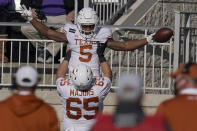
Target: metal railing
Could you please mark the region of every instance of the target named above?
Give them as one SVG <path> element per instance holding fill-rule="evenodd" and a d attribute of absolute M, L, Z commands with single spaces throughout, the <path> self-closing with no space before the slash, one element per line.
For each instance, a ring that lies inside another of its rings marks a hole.
<path fill-rule="evenodd" d="M 140 74 L 143 79 L 143 88 L 145 93 L 157 93 L 166 92 L 167 90 L 167 94 L 172 93 L 172 79 L 168 76 L 172 71 L 172 62 L 173 52 L 172 48 L 173 46 L 173 42 L 171 39 L 169 43 L 151 43 L 139 49 L 132 51 L 125 52 L 121 51 L 121 52 L 110 50 L 106 55 L 111 67 L 113 75 L 113 84 L 111 85 L 115 86 L 116 84 L 116 80 L 120 75 L 123 71 L 131 72 L 135 72 L 139 74 Z"/>
<path fill-rule="evenodd" d="M 126 12 L 127 12 L 127 8 L 137 0 L 91 0 L 90 4 L 89 6 L 91 7 L 98 13 L 100 25 L 103 25 L 107 23 L 110 24 L 114 23 L 119 17 L 121 15 Z"/>
<path fill-rule="evenodd" d="M 175 11 L 175 40 L 174 53 L 175 51 L 174 60 L 174 69 L 175 71 L 180 63 L 189 62 L 197 62 L 197 41 L 196 37 L 197 33 L 196 34 L 197 29 L 196 27 L 197 23 L 196 22 L 197 16 L 197 12 L 191 12 Z"/>
<path fill-rule="evenodd" d="M 112 85 L 115 89 L 115 83 L 116 79 L 120 76 L 121 72 L 126 71 L 133 71 L 142 75 L 144 87 L 144 92 L 152 92 L 153 90 L 157 92 L 167 91 L 171 91 L 172 85 L 171 79 L 168 76 L 169 73 L 171 73 L 173 52 L 172 51 L 173 42 L 172 40 L 168 43 L 151 43 L 148 45 L 134 51 L 128 51 L 128 52 L 108 50 L 105 55 L 112 69 L 113 75 L 113 81 Z M 10 44 L 10 52 L 9 56 L 10 60 L 7 64 L 1 61 L 1 77 L 0 86 L 10 86 L 12 83 L 12 78 L 15 73 L 17 68 L 23 65 L 29 65 L 33 66 L 38 69 L 39 75 L 41 79 L 39 86 L 42 87 L 55 87 L 55 76 L 59 63 L 62 59 L 64 50 L 63 47 L 63 43 L 61 43 L 61 47 L 59 61 L 57 64 L 54 60 L 55 56 L 53 54 L 53 59 L 52 63 L 46 63 L 45 59 L 43 64 L 37 62 L 38 53 L 38 49 L 36 44 L 34 55 L 33 53 L 34 59 L 33 61 L 30 57 L 31 56 L 30 51 L 32 47 L 30 42 L 43 42 L 45 49 L 48 42 L 52 42 L 54 46 L 56 42 L 49 40 L 41 40 L 19 39 L 1 39 L 3 42 L 2 46 L 5 46 L 5 41 Z M 140 35 L 139 39 L 144 38 L 147 34 L 149 30 L 154 30 L 158 28 L 145 27 L 123 27 L 123 28 L 116 26 L 109 26 L 110 28 L 118 30 L 123 29 L 132 29 L 144 31 L 144 36 Z M 27 44 L 26 52 L 27 52 L 25 56 L 26 60 L 25 62 L 20 58 L 22 53 L 23 53 L 21 49 L 23 44 Z M 15 44 L 18 44 L 18 52 L 14 54 L 13 53 L 17 49 L 13 48 Z M 15 55 L 19 56 L 18 61 L 13 61 L 13 56 L 17 56 Z M 4 53 L 2 51 L 2 56 Z M 43 53 L 46 55 L 46 52 Z M 134 35 L 138 36 L 137 34 Z"/>
<path fill-rule="evenodd" d="M 30 65 L 36 68 L 38 71 L 40 75 L 39 76 L 41 79 L 39 86 L 50 87 L 54 87 L 55 85 L 55 75 L 58 64 L 54 61 L 55 56 L 54 55 L 54 44 L 58 43 L 52 40 L 41 40 L 21 39 L 0 39 L 1 42 L 2 40 L 2 45 L 1 45 L 3 50 L 2 51 L 2 61 L 0 62 L 1 66 L 1 72 L 0 76 L 1 76 L 0 82 L 0 86 L 11 86 L 13 77 L 16 72 L 16 69 L 21 66 L 26 65 Z M 47 42 L 48 43 L 50 43 L 48 42 L 53 43 L 53 51 L 52 58 L 53 58 L 51 63 L 46 63 L 46 57 L 45 59 L 46 53 Z M 38 42 L 42 42 L 44 45 L 44 49 L 42 53 L 44 53 L 44 61 L 43 63 L 39 63 L 37 60 L 38 56 Z M 4 62 L 4 58 L 3 60 L 4 55 L 4 51 L 5 43 L 10 45 L 10 51 L 7 50 L 7 52 L 11 52 L 9 54 L 9 62 Z M 59 63 L 60 63 L 63 57 L 63 49 L 64 43 L 60 43 L 61 45 L 60 53 L 60 57 L 58 59 Z M 29 42 L 36 42 L 35 53 L 36 54 L 33 54 L 30 52 L 31 48 L 34 48 L 34 47 L 29 45 L 32 44 Z M 22 50 L 24 51 L 21 50 L 23 45 L 26 44 L 26 51 Z M 35 56 L 34 57 L 30 57 L 31 55 Z M 16 60 L 12 60 L 15 58 Z"/>

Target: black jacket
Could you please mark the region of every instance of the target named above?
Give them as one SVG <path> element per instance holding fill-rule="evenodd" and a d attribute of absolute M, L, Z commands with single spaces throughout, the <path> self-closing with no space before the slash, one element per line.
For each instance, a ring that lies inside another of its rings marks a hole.
<path fill-rule="evenodd" d="M 21 3 L 19 4 L 23 5 L 24 4 L 27 8 L 32 7 L 30 8 L 40 9 L 42 5 L 42 1 L 44 0 L 21 0 Z M 67 15 L 70 11 L 74 10 L 75 2 L 74 1 L 76 0 L 64 0 L 64 6 L 66 10 Z M 78 11 L 82 9 L 84 4 L 84 0 L 78 0 Z"/>

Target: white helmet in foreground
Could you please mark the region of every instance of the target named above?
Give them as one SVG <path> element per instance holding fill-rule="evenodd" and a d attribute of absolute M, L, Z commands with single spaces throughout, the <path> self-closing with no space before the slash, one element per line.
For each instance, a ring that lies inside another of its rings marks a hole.
<path fill-rule="evenodd" d="M 86 90 L 90 88 L 93 76 L 93 75 L 92 71 L 90 67 L 84 64 L 81 64 L 79 65 L 73 69 L 72 73 L 71 74 L 71 79 L 73 83 L 77 89 L 83 91 L 81 90 Z"/>
<path fill-rule="evenodd" d="M 77 19 L 77 25 L 80 32 L 83 37 L 89 39 L 93 37 L 95 33 L 97 22 L 98 24 L 98 17 L 96 12 L 91 8 L 87 7 L 88 8 L 84 8 L 79 11 Z M 82 29 L 82 26 L 92 26 L 92 30 L 88 31 Z"/>

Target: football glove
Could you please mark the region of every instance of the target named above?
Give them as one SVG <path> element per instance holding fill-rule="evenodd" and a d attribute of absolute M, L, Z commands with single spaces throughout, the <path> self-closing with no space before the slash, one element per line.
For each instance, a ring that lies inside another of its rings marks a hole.
<path fill-rule="evenodd" d="M 30 6 L 28 10 L 25 5 L 23 5 L 19 8 L 22 10 L 22 14 L 21 15 L 25 17 L 28 21 L 31 21 L 33 18 L 33 14 Z"/>
<path fill-rule="evenodd" d="M 153 37 L 155 34 L 155 33 L 151 34 L 150 35 L 146 37 L 148 43 L 153 43 L 154 42 Z"/>

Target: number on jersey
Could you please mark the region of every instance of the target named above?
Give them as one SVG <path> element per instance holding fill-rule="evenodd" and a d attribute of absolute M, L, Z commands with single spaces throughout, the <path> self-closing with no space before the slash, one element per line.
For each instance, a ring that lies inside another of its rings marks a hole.
<path fill-rule="evenodd" d="M 70 85 L 69 84 L 70 79 L 61 79 L 60 84 L 60 86 Z"/>
<path fill-rule="evenodd" d="M 103 86 L 104 84 L 104 78 L 102 77 L 97 77 L 95 83 L 95 85 L 99 86 Z"/>
<path fill-rule="evenodd" d="M 82 62 L 89 62 L 90 61 L 92 57 L 92 53 L 88 52 L 85 52 L 85 49 L 87 49 L 91 50 L 92 49 L 92 45 L 87 45 L 85 46 L 80 46 L 80 54 L 87 57 L 88 58 L 79 57 L 79 60 Z"/>
<path fill-rule="evenodd" d="M 76 107 L 72 107 L 71 104 L 73 102 L 78 104 L 82 104 L 83 102 L 83 107 L 86 111 L 95 111 L 95 114 L 93 115 L 83 115 L 84 118 L 88 120 L 93 119 L 98 111 L 98 106 L 94 107 L 90 107 L 89 104 L 91 102 L 97 103 L 99 102 L 99 98 L 97 97 L 93 97 L 91 98 L 84 98 L 82 103 L 82 101 L 78 98 L 68 98 L 66 101 L 66 114 L 69 118 L 77 120 L 81 118 L 82 116 L 82 110 L 80 108 Z M 72 114 L 71 111 L 75 111 L 76 113 L 76 115 Z"/>

